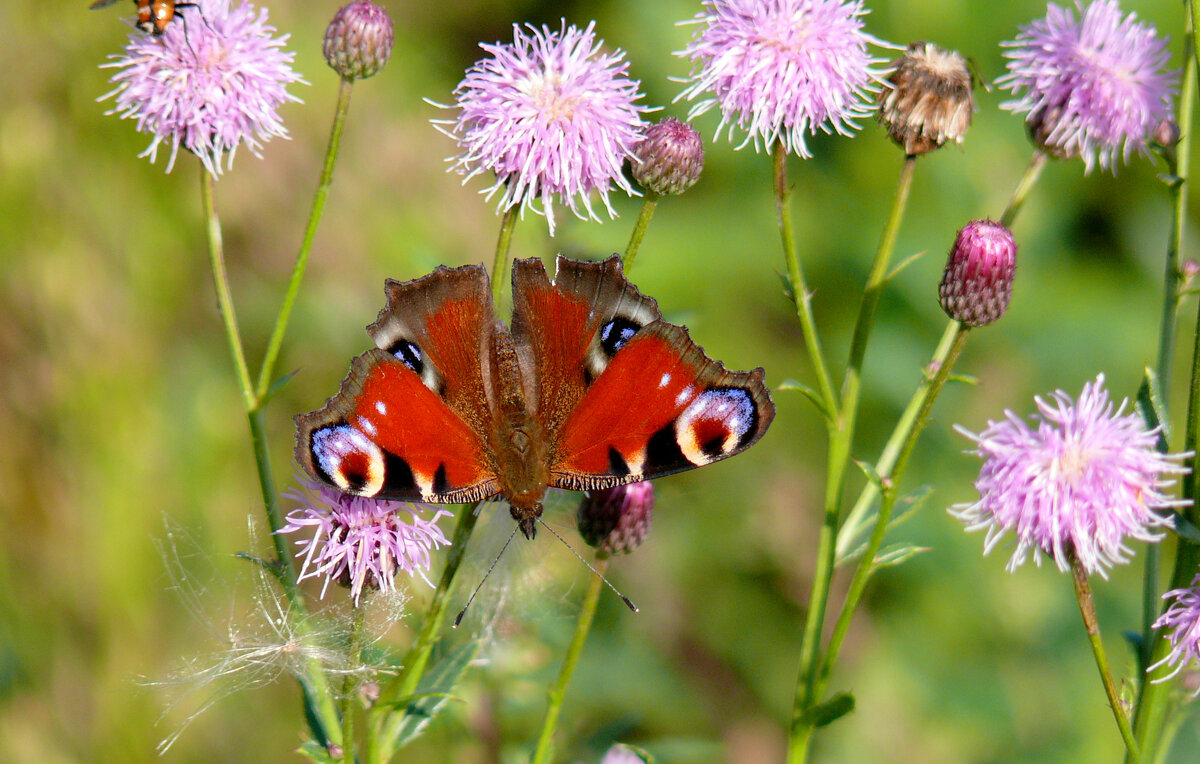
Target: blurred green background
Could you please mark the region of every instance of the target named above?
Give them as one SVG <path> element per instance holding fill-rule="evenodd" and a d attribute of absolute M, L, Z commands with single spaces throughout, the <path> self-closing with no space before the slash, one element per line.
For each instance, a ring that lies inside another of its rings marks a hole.
<path fill-rule="evenodd" d="M 195 163 L 182 156 L 173 174 L 136 157 L 149 141 L 95 100 L 110 89 L 102 63 L 124 44 L 131 4 L 89 14 L 86 3 L 19 0 L 0 12 L 0 434 L 0 758 L 20 762 L 143 761 L 208 698 L 246 685 L 245 674 L 182 697 L 147 685 L 221 652 L 228 627 L 253 617 L 254 572 L 232 554 L 269 546 L 248 536 L 247 518 L 262 516 L 253 461 L 206 263 Z M 1117 397 L 1131 395 L 1155 354 L 1169 209 L 1153 163 L 1140 157 L 1117 173 L 1084 175 L 1082 162 L 1051 163 L 1014 228 L 1021 248 L 1013 305 L 1001 323 L 975 333 L 958 368 L 980 384 L 948 388 L 918 449 L 905 485 L 935 487 L 924 510 L 890 536 L 930 550 L 876 577 L 831 686 L 856 693 L 857 712 L 818 733 L 815 760 L 846 762 L 1115 762 L 1122 753 L 1066 577 L 1050 566 L 1004 571 L 1009 545 L 981 558 L 982 535 L 967 535 L 944 508 L 972 498 L 977 463 L 950 424 L 978 430 L 1007 407 L 1027 414 L 1033 395 L 1060 387 L 1074 394 L 1100 371 Z M 819 523 L 825 436 L 817 415 L 798 393 L 779 392 L 774 428 L 748 455 L 660 482 L 653 532 L 640 550 L 610 566 L 611 578 L 643 608 L 634 616 L 606 594 L 564 708 L 561 760 L 593 762 L 613 738 L 641 745 L 666 762 L 781 760 Z M 649 104 L 682 118 L 686 108 L 670 104 L 690 66 L 671 54 L 687 43 L 698 2 L 445 0 L 436 4 L 386 2 L 398 33 L 391 65 L 356 88 L 334 185 L 279 368 L 301 370 L 267 412 L 277 478 L 289 479 L 293 414 L 317 407 L 342 379 L 382 301 L 383 278 L 412 279 L 437 265 L 489 261 L 498 228 L 493 206 L 444 168 L 455 147 L 429 125 L 464 71 L 480 54 L 477 41 L 510 41 L 512 21 L 596 23 L 607 45 L 624 49 Z M 769 383 L 812 378 L 777 273 L 783 270 L 765 155 L 709 142 L 705 176 L 689 194 L 660 203 L 632 279 L 711 354 L 733 368 L 765 367 Z M 966 220 L 1000 213 L 1030 154 L 1020 119 L 997 108 L 1005 93 L 978 90 L 976 122 L 963 144 L 921 159 L 895 259 L 926 252 L 886 293 L 870 352 L 857 458 L 873 460 L 946 323 L 934 297 L 946 250 Z M 505 557 L 466 631 L 485 634 L 484 659 L 404 761 L 518 761 L 532 743 L 571 630 L 587 571 L 546 534 Z M 270 142 L 261 161 L 244 151 L 216 187 L 233 288 L 252 365 L 257 368 L 315 187 L 338 83 L 321 58 L 320 39 L 337 3 L 287 3 L 268 7 L 311 87 L 292 88 L 306 103 L 281 110 L 293 140 Z M 856 138 L 815 137 L 812 160 L 794 162 L 796 227 L 827 352 L 840 371 L 864 277 L 901 167 L 901 154 L 872 122 Z M 297 684 L 287 677 L 225 696 L 195 720 L 165 757 L 168 761 L 292 761 L 304 727 Z M 1046 10 L 1042 2 L 878 2 L 866 20 L 870 34 L 900 44 L 923 38 L 964 52 L 989 82 L 1004 71 L 999 44 Z M 620 219 L 599 225 L 566 220 L 552 241 L 535 215 L 517 227 L 515 256 L 604 255 L 624 248 L 639 203 L 617 198 Z M 1096 586 L 1101 622 L 1115 668 L 1124 676 L 1132 666 L 1119 634 L 1137 626 L 1141 556 Z M 1182 9 L 1176 1 L 1122 3 L 1171 37 L 1172 65 L 1179 66 Z M 512 521 L 494 504 L 472 545 L 469 583 L 495 554 Z M 409 615 L 385 638 L 405 648 L 432 589 L 414 581 Z M 1186 370 L 1195 303 L 1186 304 L 1176 369 Z M 1200 730 L 1186 723 L 1173 761 L 1193 761 Z M 178 540 L 181 577 L 169 575 L 161 550 L 169 532 Z M 550 523 L 572 535 L 571 496 L 550 511 Z M 1189 254 L 1198 210 L 1194 200 L 1187 229 Z M 709 113 L 696 126 L 710 135 L 718 120 Z M 323 604 L 334 609 L 346 598 L 338 589 Z"/>

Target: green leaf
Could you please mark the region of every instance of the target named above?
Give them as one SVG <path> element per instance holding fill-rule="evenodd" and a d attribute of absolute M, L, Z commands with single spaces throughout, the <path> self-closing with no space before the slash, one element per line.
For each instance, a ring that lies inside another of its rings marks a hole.
<path fill-rule="evenodd" d="M 473 639 L 452 649 L 431 669 L 426 672 L 413 695 L 398 702 L 403 704 L 403 710 L 396 710 L 404 716 L 395 739 L 395 749 L 399 749 L 416 737 L 440 710 L 474 658 L 481 643 L 481 639 Z"/>
<path fill-rule="evenodd" d="M 910 256 L 898 264 L 889 272 L 885 278 L 885 281 L 890 281 L 904 269 L 916 261 L 927 253 L 927 250 L 923 250 Z"/>
<path fill-rule="evenodd" d="M 891 485 L 891 481 L 880 475 L 872 464 L 859 460 L 854 460 L 854 462 L 860 469 L 871 483 L 882 493 L 887 493 Z M 886 485 L 885 480 L 888 480 Z"/>
<path fill-rule="evenodd" d="M 931 547 L 919 547 L 907 544 L 898 544 L 880 550 L 875 559 L 873 569 L 878 569 L 901 564 L 917 554 L 930 551 Z"/>
<path fill-rule="evenodd" d="M 1177 175 L 1170 173 L 1160 173 L 1155 176 L 1170 188 L 1174 188 L 1180 185 L 1184 182 L 1183 178 Z"/>
<path fill-rule="evenodd" d="M 951 373 L 947 378 L 947 383 L 953 382 L 966 384 L 974 386 L 978 384 L 978 377 L 966 374 L 957 374 Z"/>
<path fill-rule="evenodd" d="M 314 741 L 310 740 L 301 745 L 296 751 L 298 753 L 311 761 L 321 764 L 339 764 L 330 754 L 327 748 Z"/>
<path fill-rule="evenodd" d="M 808 710 L 802 715 L 801 719 L 816 728 L 824 727 L 853 711 L 855 707 L 855 700 L 852 694 L 847 692 L 841 692 L 832 696 L 827 700 Z"/>
<path fill-rule="evenodd" d="M 782 283 L 783 291 L 789 302 L 795 304 L 795 293 L 790 278 L 786 273 L 780 271 L 776 271 Z"/>
<path fill-rule="evenodd" d="M 260 407 L 264 405 L 276 395 L 300 370 L 297 369 L 277 379 L 268 389 L 262 398 L 259 402 Z"/>
<path fill-rule="evenodd" d="M 1144 370 L 1144 377 L 1137 394 L 1137 405 L 1140 413 L 1148 429 L 1161 428 L 1156 446 L 1161 453 L 1167 453 L 1170 434 L 1165 415 L 1165 407 L 1162 396 L 1160 384 L 1155 371 L 1148 366 Z"/>
<path fill-rule="evenodd" d="M 794 379 L 788 378 L 776 387 L 776 391 L 797 391 L 804 395 L 818 410 L 828 421 L 830 417 L 828 410 L 825 406 L 818 392 L 812 388 Z"/>
<path fill-rule="evenodd" d="M 1200 544 L 1200 529 L 1189 521 L 1186 517 L 1179 513 L 1172 513 L 1174 524 L 1174 530 L 1179 536 L 1194 544 Z"/>

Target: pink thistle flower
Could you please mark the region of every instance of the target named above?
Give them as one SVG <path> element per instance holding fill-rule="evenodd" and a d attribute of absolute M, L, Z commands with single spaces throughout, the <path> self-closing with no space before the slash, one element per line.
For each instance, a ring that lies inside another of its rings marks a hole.
<path fill-rule="evenodd" d="M 1148 138 L 1157 125 L 1171 114 L 1178 73 L 1162 70 L 1169 57 L 1165 39 L 1158 37 L 1152 25 L 1137 23 L 1135 13 L 1123 18 L 1115 0 L 1097 0 L 1086 8 L 1077 0 L 1078 21 L 1070 9 L 1049 4 L 1047 16 L 1021 28 L 1016 41 L 1006 43 L 1009 73 L 996 80 L 998 86 L 1011 90 L 1017 98 L 1001 106 L 1025 117 L 1036 144 L 1058 158 L 1082 157 L 1089 173 L 1097 162 L 1106 170 L 1118 154 L 1127 162 L 1134 149 L 1144 153 Z"/>
<path fill-rule="evenodd" d="M 739 149 L 752 142 L 756 149 L 779 141 L 788 152 L 810 157 L 803 135 L 820 131 L 849 135 L 858 127 L 853 121 L 874 112 L 873 94 L 884 75 L 883 60 L 869 55 L 867 44 L 892 47 L 864 33 L 862 17 L 866 12 L 860 0 L 705 0 L 706 9 L 689 22 L 701 25 L 686 49 L 676 54 L 698 65 L 688 79 L 688 87 L 675 98 L 696 101 L 688 115 L 690 120 L 718 105 L 722 116 L 715 135 L 727 126 L 732 141 L 734 125 L 747 133 Z"/>
<path fill-rule="evenodd" d="M 166 170 L 172 170 L 180 146 L 195 154 L 214 177 L 231 165 L 236 148 L 244 144 L 257 157 L 263 144 L 273 137 L 287 137 L 287 132 L 276 111 L 283 103 L 300 100 L 286 91 L 287 85 L 304 80 L 290 67 L 295 54 L 282 50 L 288 36 L 272 37 L 275 29 L 267 24 L 267 13 L 243 1 L 231 8 L 229 0 L 199 0 L 199 8 L 180 10 L 189 17 L 174 20 L 160 37 L 133 31 L 123 53 L 102 67 L 120 70 L 110 79 L 117 87 L 97 100 L 115 99 L 114 107 L 107 113 L 137 120 L 137 129 L 152 136 L 151 144 L 140 156 L 155 160 L 159 146 L 165 143 L 172 148 Z"/>
<path fill-rule="evenodd" d="M 324 577 L 323 596 L 331 580 L 349 588 L 356 604 L 364 587 L 388 591 L 394 589 L 394 578 L 399 571 L 419 575 L 428 582 L 425 573 L 431 565 L 430 551 L 450 543 L 436 522 L 450 512 L 438 508 L 430 518 L 423 517 L 421 506 L 342 493 L 322 485 L 305 482 L 310 492 L 290 492 L 286 496 L 301 503 L 301 507 L 288 513 L 288 522 L 278 533 L 293 533 L 309 527 L 315 528 L 314 536 L 294 542 L 302 549 L 295 556 L 305 558 L 298 580 L 313 577 Z"/>
<path fill-rule="evenodd" d="M 1010 530 L 1017 536 L 1017 547 L 1007 567 L 1014 571 L 1033 550 L 1035 562 L 1041 563 L 1041 552 L 1053 557 L 1060 570 L 1067 571 L 1072 552 L 1087 572 L 1106 576 L 1107 567 L 1128 561 L 1127 537 L 1153 543 L 1162 537 L 1155 529 L 1172 525 L 1170 518 L 1155 511 L 1185 505 L 1186 501 L 1172 499 L 1162 491 L 1175 483 L 1165 477 L 1189 471 L 1176 462 L 1190 454 L 1163 454 L 1156 450 L 1159 429 L 1148 430 L 1138 414 L 1124 414 L 1127 400 L 1114 410 L 1100 374 L 1093 383 L 1086 384 L 1076 402 L 1060 389 L 1047 400 L 1035 398 L 1039 412 L 1032 418 L 1034 429 L 1008 410 L 1002 422 L 989 421 L 987 429 L 976 435 L 957 425 L 955 429 L 978 444 L 972 452 L 985 460 L 975 486 L 981 496 L 977 502 L 954 505 L 949 512 L 965 523 L 968 531 L 986 529 L 985 554 Z"/>
<path fill-rule="evenodd" d="M 608 196 L 613 184 L 631 196 L 636 194 L 621 171 L 646 126 L 640 115 L 649 109 L 636 104 L 639 83 L 626 77 L 628 65 L 621 50 L 603 54 L 592 22 L 582 31 L 564 22 L 559 32 L 528 26 L 528 34 L 515 24 L 512 44 L 480 44 L 490 56 L 475 63 L 455 90 L 456 106 L 460 112 L 456 120 L 434 120 L 435 127 L 456 141 L 463 152 L 450 160 L 454 169 L 469 178 L 484 172 L 494 172 L 497 181 L 482 192 L 489 198 L 502 189 L 498 209 L 507 210 L 518 205 L 545 216 L 552 236 L 555 224 L 553 201 L 555 197 L 580 219 L 599 220 L 588 195 L 597 192 L 610 217 L 616 217 Z M 542 210 L 533 205 L 540 199 Z"/>
<path fill-rule="evenodd" d="M 1190 587 L 1172 590 L 1162 595 L 1164 600 L 1175 600 L 1153 625 L 1154 630 L 1170 629 L 1167 639 L 1172 645 L 1171 651 L 1161 660 L 1148 667 L 1147 672 L 1152 672 L 1163 665 L 1172 668 L 1166 675 L 1151 680 L 1156 683 L 1166 681 L 1176 676 L 1189 664 L 1200 660 L 1200 574 L 1192 580 Z M 1193 694 L 1200 693 L 1199 687 Z"/>

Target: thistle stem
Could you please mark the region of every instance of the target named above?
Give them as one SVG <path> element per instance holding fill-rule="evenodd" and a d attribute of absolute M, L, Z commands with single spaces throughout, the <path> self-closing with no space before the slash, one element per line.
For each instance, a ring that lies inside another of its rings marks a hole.
<path fill-rule="evenodd" d="M 356 760 L 355 753 L 355 738 L 356 698 L 359 681 L 357 673 L 351 672 L 346 675 L 343 684 L 343 692 L 341 713 L 342 725 L 342 764 L 354 764 Z M 350 637 L 349 654 L 354 664 L 360 664 L 365 626 L 365 601 L 369 594 L 363 594 L 363 600 L 356 607 Z"/>
<path fill-rule="evenodd" d="M 1197 85 L 1198 55 L 1195 32 L 1200 22 L 1200 10 L 1194 0 L 1186 0 L 1184 16 L 1184 64 L 1177 120 L 1181 137 L 1176 149 L 1179 196 L 1175 198 L 1177 209 L 1185 209 L 1190 159 L 1190 139 Z M 1173 704 L 1171 691 L 1175 682 L 1153 682 L 1145 675 L 1140 686 L 1134 721 L 1134 734 L 1145 761 L 1154 762 L 1169 749 L 1170 738 L 1166 722 Z M 1194 332 L 1186 425 L 1185 450 L 1196 451 L 1198 421 L 1200 417 L 1200 307 L 1198 307 L 1198 321 Z M 1178 535 L 1176 557 L 1169 589 L 1188 587 L 1200 562 L 1200 547 Z M 1192 472 L 1181 481 L 1182 497 L 1191 503 L 1184 513 L 1194 525 L 1200 520 L 1200 512 L 1195 501 L 1200 492 L 1197 485 L 1200 456 L 1193 456 L 1188 464 Z M 1169 653 L 1171 646 L 1165 635 L 1145 626 L 1144 639 L 1150 646 L 1146 665 L 1153 665 Z M 1162 606 L 1156 590 L 1152 599 L 1146 592 L 1149 582 L 1144 587 L 1144 619 L 1153 623 L 1152 615 Z M 1159 375 L 1163 385 L 1169 384 L 1169 379 Z M 1177 225 L 1182 225 L 1183 219 L 1172 220 Z M 1163 323 L 1168 321 L 1164 306 Z M 1179 235 L 1182 246 L 1182 228 Z M 1127 764 L 1133 760 L 1127 755 Z"/>
<path fill-rule="evenodd" d="M 214 180 L 205 168 L 201 167 L 201 193 L 203 213 L 205 217 L 207 240 L 218 304 L 246 410 L 259 482 L 277 559 L 270 568 L 275 574 L 286 596 L 297 633 L 303 635 L 308 633 L 306 604 L 296 580 L 294 562 L 283 537 L 276 533 L 283 525 L 282 516 L 278 507 L 260 403 L 252 387 L 243 349 L 224 260 L 221 228 L 216 210 Z M 320 724 L 321 729 L 314 731 L 321 740 L 336 743 L 341 743 L 341 730 L 336 706 L 325 674 L 318 660 L 310 659 L 305 664 L 305 672 L 297 676 L 302 688 L 309 716 Z"/>
<path fill-rule="evenodd" d="M 646 189 L 642 205 L 628 244 L 622 259 L 624 271 L 628 273 L 631 268 L 642 243 L 647 229 L 661 196 L 652 190 Z"/>
<path fill-rule="evenodd" d="M 824 514 L 818 545 L 817 561 L 802 645 L 793 718 L 799 718 L 813 704 L 819 664 L 820 640 L 835 566 L 839 519 L 846 470 L 852 446 L 861 385 L 861 375 L 869 335 L 884 286 L 900 223 L 903 218 L 915 170 L 916 157 L 906 157 L 901 170 L 897 191 L 869 272 L 852 340 L 849 360 L 843 381 L 840 412 L 830 421 Z"/>
<path fill-rule="evenodd" d="M 501 219 L 501 225 L 494 257 L 491 284 L 493 301 L 498 309 L 508 271 L 508 261 L 512 237 L 519 210 L 519 205 L 513 205 L 504 212 Z"/>
<path fill-rule="evenodd" d="M 811 307 L 811 296 L 807 288 L 797 251 L 791 213 L 791 188 L 787 179 L 786 161 L 787 153 L 781 142 L 775 141 L 772 146 L 773 156 L 773 171 L 777 218 L 788 272 L 789 281 L 807 352 L 817 377 L 819 390 L 829 417 L 836 417 L 839 406 L 828 369 L 824 360 Z"/>
<path fill-rule="evenodd" d="M 478 519 L 479 501 L 460 506 L 459 517 L 440 580 L 415 642 L 405 655 L 401 672 L 398 677 L 381 688 L 380 696 L 369 714 L 369 727 L 364 760 L 369 764 L 384 764 L 390 757 L 408 708 L 393 710 L 392 706 L 414 694 L 424 674 L 445 618 L 447 602 L 458 570 L 464 558 L 468 543 Z"/>
<path fill-rule="evenodd" d="M 878 472 L 883 486 L 882 501 L 872 534 L 852 579 L 827 649 L 813 697 L 820 697 L 836 662 L 853 616 L 871 576 L 875 570 L 875 560 L 884 539 L 899 492 L 898 488 L 920 434 L 927 423 L 935 401 L 942 390 L 966 343 L 970 327 L 953 320 L 954 330 L 953 338 L 944 356 L 934 356 L 929 368 L 936 369 L 931 382 L 922 386 L 925 392 L 920 408 L 911 428 L 906 435 L 891 472 Z"/>
<path fill-rule="evenodd" d="M 267 346 L 255 389 L 257 399 L 261 403 L 268 393 L 284 337 L 306 268 L 317 230 L 331 185 L 333 170 L 338 154 L 353 87 L 353 80 L 343 78 L 340 85 L 331 130 L 319 183 L 315 194 L 303 238 L 293 266 L 283 301 Z"/>
<path fill-rule="evenodd" d="M 1008 205 L 1002 215 L 999 222 L 1007 228 L 1011 228 L 1030 191 L 1035 184 L 1049 156 L 1041 149 L 1036 149 L 1009 201 Z"/>
<path fill-rule="evenodd" d="M 1101 638 L 1094 607 L 1094 602 L 1087 578 L 1087 574 L 1074 551 L 1068 549 L 1068 558 L 1073 576 L 1074 588 L 1087 634 L 1104 687 L 1118 727 L 1127 750 L 1127 760 L 1136 764 L 1141 761 L 1137 743 L 1135 742 L 1129 720 L 1123 708 L 1113 680 Z"/>
<path fill-rule="evenodd" d="M 550 754 L 553 735 L 563 704 L 566 689 L 578 662 L 592 623 L 603 584 L 602 577 L 608 565 L 608 557 L 598 552 L 594 565 L 596 575 L 592 576 L 581 607 L 574 633 L 555 684 L 548 693 L 548 705 L 541 732 L 530 764 L 545 764 Z"/>

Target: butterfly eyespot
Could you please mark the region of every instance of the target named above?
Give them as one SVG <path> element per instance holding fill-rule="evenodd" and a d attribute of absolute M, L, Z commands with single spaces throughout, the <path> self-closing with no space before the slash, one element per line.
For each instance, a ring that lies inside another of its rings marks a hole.
<path fill-rule="evenodd" d="M 698 466 L 706 464 L 734 451 L 755 431 L 757 416 L 753 401 L 747 391 L 737 388 L 715 388 L 706 391 L 697 396 L 680 415 L 675 422 L 675 432 L 679 449 L 688 461 Z"/>
<path fill-rule="evenodd" d="M 385 473 L 385 460 L 382 450 L 359 430 L 346 424 L 342 424 L 314 430 L 311 437 L 311 451 L 316 468 L 327 482 L 346 492 L 369 496 L 377 494 L 383 485 Z"/>
<path fill-rule="evenodd" d="M 600 330 L 599 336 L 601 349 L 610 358 L 626 344 L 637 332 L 642 326 L 633 321 L 623 317 L 618 316 L 603 325 Z"/>
<path fill-rule="evenodd" d="M 418 346 L 404 339 L 399 339 L 388 348 L 388 351 L 410 369 L 419 375 L 424 375 L 425 365 L 423 356 Z"/>

